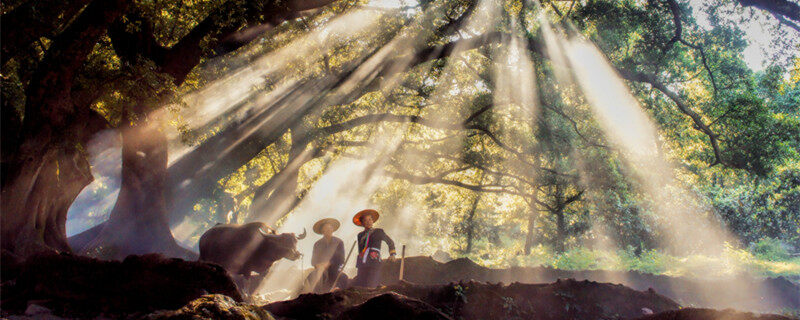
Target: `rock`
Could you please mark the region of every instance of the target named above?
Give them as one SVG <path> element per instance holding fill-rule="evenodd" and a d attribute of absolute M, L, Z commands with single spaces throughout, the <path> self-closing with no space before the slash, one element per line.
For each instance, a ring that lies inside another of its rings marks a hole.
<path fill-rule="evenodd" d="M 212 294 L 203 296 L 190 302 L 185 306 L 177 310 L 171 311 L 159 311 L 146 315 L 141 319 L 154 320 L 178 320 L 207 319 L 230 320 L 274 320 L 271 314 L 265 310 L 256 306 L 240 303 L 227 296 L 218 294 Z"/>
<path fill-rule="evenodd" d="M 762 315 L 745 312 L 741 312 L 729 309 L 723 310 L 719 310 L 696 308 L 684 308 L 686 309 L 675 310 L 671 310 L 639 318 L 636 320 L 791 320 L 791 318 L 778 315 L 774 315 L 770 314 Z"/>
<path fill-rule="evenodd" d="M 359 305 L 352 307 L 344 312 L 335 319 L 340 320 L 366 320 L 371 319 L 394 320 L 414 319 L 425 320 L 450 320 L 450 317 L 435 308 L 431 305 L 417 299 L 410 298 L 396 293 L 390 292 L 374 297 Z"/>
<path fill-rule="evenodd" d="M 177 309 L 206 293 L 226 294 L 241 302 L 242 298 L 225 270 L 216 265 L 165 257 L 155 254 L 128 257 L 123 261 L 106 261 L 69 254 L 50 254 L 33 255 L 25 261 L 19 275 L 11 285 L 3 287 L 2 309 L 14 314 L 22 314 L 30 301 L 52 310 L 55 315 L 69 317 L 94 317 L 100 314 L 105 314 L 110 316 L 167 309 Z"/>
<path fill-rule="evenodd" d="M 48 314 L 52 314 L 52 311 L 49 309 L 36 304 L 29 304 L 27 308 L 24 313 L 27 316 L 32 316 Z"/>
<path fill-rule="evenodd" d="M 0 319 L 17 320 L 65 320 L 63 318 L 53 315 L 51 310 L 38 304 L 30 303 L 23 314 L 19 315 L 7 315 L 0 312 Z"/>
<path fill-rule="evenodd" d="M 356 305 L 360 304 L 377 295 L 383 293 L 377 289 L 355 288 L 351 288 L 344 290 L 336 290 L 330 293 L 318 294 L 309 293 L 300 295 L 296 298 L 292 300 L 282 301 L 271 303 L 264 306 L 265 309 L 278 318 L 301 319 L 331 319 L 348 309 Z"/>

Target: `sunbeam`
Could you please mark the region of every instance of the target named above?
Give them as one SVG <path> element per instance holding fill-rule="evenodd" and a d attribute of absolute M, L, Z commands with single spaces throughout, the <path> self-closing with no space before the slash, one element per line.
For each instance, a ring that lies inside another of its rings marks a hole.
<path fill-rule="evenodd" d="M 184 259 L 234 281 L 244 300 L 266 311 L 270 302 L 314 297 L 321 264 L 311 261 L 319 235 L 298 236 L 322 218 L 334 218 L 341 224 L 334 233 L 349 250 L 363 229 L 352 222 L 354 213 L 370 208 L 381 212 L 376 224 L 412 262 L 377 261 L 382 286 L 396 283 L 402 269 L 410 280 L 390 290 L 436 285 L 456 293 L 457 305 L 446 316 L 459 319 L 476 282 L 519 282 L 503 289 L 567 277 L 617 283 L 642 291 L 653 285 L 671 300 L 669 306 L 734 307 L 746 300 L 748 309 L 773 311 L 788 304 L 774 292 L 793 286 L 756 277 L 788 275 L 794 280 L 800 272 L 797 203 L 797 111 L 792 104 L 799 91 L 800 62 L 759 72 L 745 70 L 735 28 L 699 29 L 682 1 L 581 1 L 491 0 L 449 1 L 381 0 L 334 2 L 324 7 L 304 0 L 271 4 L 252 16 L 298 9 L 276 18 L 258 17 L 183 17 L 195 4 L 151 12 L 134 0 L 137 11 L 123 11 L 88 58 L 61 66 L 84 65 L 86 76 L 72 82 L 64 101 L 87 105 L 95 119 L 74 110 L 53 117 L 53 122 L 86 121 L 74 127 L 54 126 L 42 131 L 52 151 L 26 154 L 15 162 L 50 156 L 55 162 L 18 171 L 36 178 L 18 194 L 42 192 L 49 183 L 59 186 L 79 185 L 83 192 L 26 202 L 32 211 L 53 211 L 52 216 L 13 219 L 39 242 L 18 244 L 25 250 L 58 248 L 97 258 L 121 259 L 151 252 Z M 26 97 L 3 107 L 3 115 L 18 115 L 24 120 L 2 124 L 21 131 L 4 137 L 4 142 L 39 133 L 37 125 L 22 124 L 35 109 L 25 83 L 45 72 L 19 77 L 15 74 L 60 54 L 59 47 L 80 46 L 37 35 L 36 55 L 23 59 L 13 56 L 3 62 L 3 98 Z M 164 55 L 174 59 L 182 37 L 195 39 L 192 48 L 202 52 L 185 75 L 167 75 Z M 91 94 L 82 91 L 85 81 L 112 75 L 127 79 L 122 85 L 112 80 Z M 343 287 L 326 297 L 386 293 L 387 287 L 366 290 Z M 169 10 L 178 10 L 188 26 L 175 26 L 166 37 L 162 20 L 174 19 Z M 503 297 L 505 318 L 522 312 L 516 297 Z M 561 280 L 551 285 L 569 289 L 609 285 Z M 638 301 L 626 319 L 654 313 Z M 340 270 L 351 279 L 358 271 L 352 258 Z M 372 299 L 361 295 L 347 306 L 350 313 Z M 3 174 L 17 174 L 14 162 L 3 158 Z M 226 27 L 194 38 L 208 23 Z M 55 133 L 82 136 L 61 142 Z M 705 280 L 725 283 L 704 288 Z M 372 251 L 366 247 L 359 269 Z M 210 257 L 209 247 L 225 249 Z M 54 114 L 64 105 L 47 105 Z M 50 205 L 70 201 L 70 208 Z M 648 299 L 665 298 L 647 291 Z"/>

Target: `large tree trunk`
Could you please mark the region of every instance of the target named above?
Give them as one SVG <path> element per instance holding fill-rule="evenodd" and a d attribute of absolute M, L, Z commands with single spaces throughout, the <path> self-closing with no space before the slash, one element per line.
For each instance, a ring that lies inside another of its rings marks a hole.
<path fill-rule="evenodd" d="M 81 253 L 100 258 L 111 259 L 121 259 L 131 254 L 160 253 L 170 256 L 191 259 L 195 258 L 194 254 L 178 245 L 171 233 L 166 216 L 166 201 L 165 190 L 167 171 L 167 146 L 165 133 L 156 125 L 145 120 L 138 124 L 123 130 L 121 187 L 117 201 L 101 231 L 96 238 L 80 249 Z"/>
<path fill-rule="evenodd" d="M 49 133 L 57 130 L 47 126 L 40 126 L 36 129 L 27 128 L 23 133 L 34 133 L 21 137 L 22 144 L 14 149 L 13 155 L 3 161 L 2 166 L 3 177 L 2 184 L 2 222 L 0 226 L 2 233 L 2 248 L 23 257 L 44 250 L 71 251 L 67 242 L 65 224 L 68 209 L 78 195 L 93 179 L 87 157 L 79 147 L 92 132 L 100 131 L 100 127 L 93 123 L 95 119 L 84 113 L 79 113 L 74 124 L 59 130 L 69 138 L 58 138 Z"/>
<path fill-rule="evenodd" d="M 18 145 L 4 151 L 12 150 L 12 156 L 3 162 L 2 193 L 2 248 L 22 257 L 44 250 L 69 251 L 65 233 L 66 212 L 74 198 L 92 179 L 88 164 L 79 146 L 91 132 L 92 118 L 88 115 L 90 111 L 77 108 L 71 96 L 75 75 L 93 49 L 98 39 L 104 35 L 107 28 L 130 4 L 130 0 L 95 0 L 57 37 L 52 42 L 26 88 L 26 102 Z"/>
<path fill-rule="evenodd" d="M 65 224 L 67 211 L 69 206 L 82 189 L 93 180 L 86 159 L 75 150 L 66 150 L 58 148 L 48 148 L 41 157 L 27 157 L 24 162 L 12 166 L 9 170 L 17 173 L 16 177 L 4 185 L 2 195 L 2 248 L 22 257 L 38 252 L 54 250 L 59 251 L 70 251 L 66 238 Z"/>

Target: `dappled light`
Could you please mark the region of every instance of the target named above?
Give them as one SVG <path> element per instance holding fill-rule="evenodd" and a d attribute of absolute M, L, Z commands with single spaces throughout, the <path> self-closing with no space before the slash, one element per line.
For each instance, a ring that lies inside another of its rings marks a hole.
<path fill-rule="evenodd" d="M 790 1 L 780 8 L 757 1 L 716 0 L 702 5 L 694 1 L 383 0 L 203 1 L 84 1 L 62 5 L 39 0 L 15 3 L 3 11 L 3 294 L 0 315 L 36 312 L 39 302 L 60 316 L 119 316 L 154 312 L 156 307 L 103 302 L 101 307 L 76 305 L 70 289 L 108 291 L 108 300 L 126 293 L 87 283 L 81 272 L 152 274 L 154 288 L 164 285 L 162 271 L 198 270 L 197 285 L 215 288 L 157 293 L 170 296 L 151 317 L 160 319 L 209 312 L 287 317 L 375 318 L 375 310 L 395 310 L 400 318 L 475 319 L 483 317 L 548 319 L 669 317 L 680 311 L 690 320 L 704 312 L 684 307 L 723 308 L 798 316 L 800 308 L 800 72 L 797 35 L 800 7 Z M 735 19 L 771 29 L 775 48 L 764 49 L 764 70 L 751 70 L 743 55 L 754 46 Z M 27 270 L 50 270 L 54 278 L 38 277 Z M 54 282 L 58 290 L 42 291 L 41 281 Z M 28 29 L 14 28 L 25 17 L 34 22 Z"/>

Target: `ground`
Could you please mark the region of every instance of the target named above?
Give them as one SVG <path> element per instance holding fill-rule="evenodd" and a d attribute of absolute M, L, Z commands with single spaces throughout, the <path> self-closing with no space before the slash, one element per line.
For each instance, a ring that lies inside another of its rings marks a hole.
<path fill-rule="evenodd" d="M 637 290 L 647 290 L 651 288 L 657 292 L 676 301 L 684 306 L 693 306 L 718 309 L 731 308 L 753 311 L 771 312 L 788 309 L 800 309 L 800 285 L 786 278 L 758 278 L 743 274 L 730 278 L 718 278 L 711 275 L 704 279 L 658 275 L 629 271 L 613 271 L 595 270 L 571 271 L 540 267 L 529 268 L 517 267 L 506 269 L 494 269 L 483 267 L 465 258 L 440 263 L 429 257 L 419 256 L 405 259 L 404 280 L 420 284 L 443 284 L 471 279 L 488 282 L 498 282 L 549 283 L 563 278 L 584 279 L 601 282 L 618 283 Z M 400 262 L 386 262 L 383 269 L 382 284 L 390 284 L 396 282 L 399 272 Z"/>
<path fill-rule="evenodd" d="M 377 316 L 381 313 L 376 310 L 394 310 L 395 301 L 383 298 L 379 301 L 372 301 L 383 294 L 392 292 L 424 303 L 455 319 L 632 319 L 651 312 L 658 312 L 680 308 L 677 303 L 652 291 L 643 292 L 634 290 L 619 285 L 567 279 L 548 284 L 527 284 L 515 283 L 508 285 L 469 281 L 444 285 L 421 285 L 404 282 L 375 289 L 348 289 L 320 295 L 306 294 L 293 300 L 269 304 L 265 308 L 278 318 L 301 319 L 309 319 L 324 315 L 320 318 L 334 319 L 348 313 L 353 313 L 352 308 L 368 304 L 384 304 L 382 308 L 369 308 L 376 311 L 372 315 Z"/>
<path fill-rule="evenodd" d="M 513 278 L 544 279 L 562 273 L 556 270 L 538 269 L 489 269 L 478 266 L 468 260 L 455 260 L 448 263 L 439 263 L 424 257 L 409 258 L 406 262 L 406 280 L 417 282 L 397 281 L 395 264 L 386 264 L 383 281 L 391 284 L 375 288 L 351 288 L 324 294 L 304 294 L 294 299 L 261 305 L 242 302 L 242 297 L 226 272 L 216 265 L 163 257 L 155 254 L 128 257 L 123 261 L 105 261 L 65 254 L 38 255 L 24 262 L 4 260 L 0 313 L 10 319 L 48 319 L 104 317 L 134 319 L 428 319 L 703 319 L 715 320 L 790 319 L 774 315 L 761 315 L 729 310 L 682 308 L 688 306 L 662 294 L 658 288 L 640 290 L 619 284 L 585 280 L 563 279 L 535 283 L 508 281 Z M 774 287 L 790 295 L 781 299 L 797 304 L 800 300 L 790 300 L 800 293 L 795 283 L 773 279 L 761 281 L 768 283 L 783 283 L 785 287 Z M 660 277 L 640 275 L 638 279 L 629 275 L 629 282 L 641 285 L 647 280 L 659 286 Z M 676 286 L 689 284 L 688 280 L 673 279 Z M 675 294 L 689 290 L 675 287 L 670 293 Z M 597 276 L 592 272 L 583 272 L 580 277 Z M 723 297 L 735 296 L 728 292 L 718 292 Z M 535 270 L 540 278 L 530 277 Z M 504 284 L 496 280 L 502 276 Z M 451 277 L 460 280 L 448 282 Z"/>
<path fill-rule="evenodd" d="M 242 297 L 224 269 L 215 265 L 166 257 L 156 254 L 128 257 L 122 261 L 106 261 L 69 254 L 50 253 L 34 256 L 16 267 L 4 265 L 0 306 L 4 312 L 23 313 L 32 303 L 51 310 L 58 315 L 92 317 L 102 314 L 116 316 L 155 311 L 161 309 L 176 309 L 205 294 L 220 293 L 241 302 Z"/>

